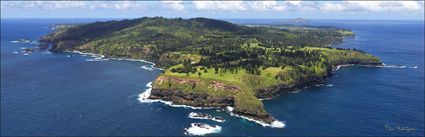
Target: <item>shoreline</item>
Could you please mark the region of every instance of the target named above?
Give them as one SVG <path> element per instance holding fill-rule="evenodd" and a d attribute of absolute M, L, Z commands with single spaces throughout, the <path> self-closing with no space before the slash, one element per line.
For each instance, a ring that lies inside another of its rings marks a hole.
<path fill-rule="evenodd" d="M 173 104 L 173 101 L 167 101 L 159 99 L 149 99 L 152 89 L 152 82 L 150 82 L 146 84 L 147 89 L 143 92 L 140 93 L 138 97 L 139 102 L 144 103 L 153 103 L 158 102 L 173 107 L 187 108 L 194 109 L 226 109 L 230 115 L 231 116 L 238 117 L 255 123 L 259 124 L 264 127 L 280 128 L 284 128 L 286 125 L 285 123 L 276 119 L 271 123 L 267 123 L 260 120 L 256 120 L 255 118 L 251 118 L 246 116 L 236 114 L 232 112 L 233 108 L 230 106 L 225 107 L 227 108 L 217 107 L 197 107 L 188 105 L 180 104 Z M 88 53 L 74 50 L 72 51 L 62 51 L 68 53 L 73 53 L 83 55 L 89 55 L 93 57 L 117 60 L 122 61 L 120 60 L 131 61 L 137 61 L 149 64 L 151 68 L 161 70 L 166 70 L 162 68 L 155 67 L 155 63 L 141 59 L 137 59 L 117 58 L 108 58 L 105 56 L 100 54 L 92 53 Z M 338 65 L 337 65 L 335 69 L 334 67 L 332 72 L 339 70 L 340 68 L 353 66 L 376 67 L 383 67 L 386 65 L 382 62 L 381 66 L 371 65 L 346 64 Z M 287 93 L 293 93 L 291 92 L 297 91 L 296 93 L 300 92 L 304 89 L 319 85 L 320 86 L 324 86 L 323 81 L 325 80 L 322 80 L 314 83 L 317 83 L 313 85 L 307 85 L 301 88 L 296 88 L 296 90 L 292 90 Z M 260 101 L 269 100 L 273 99 L 281 95 L 281 93 L 280 92 L 277 96 L 261 99 L 263 98 L 259 98 Z M 329 77 L 325 79 L 329 79 L 331 77 Z M 316 84 L 318 83 L 322 83 L 320 84 Z"/>
<path fill-rule="evenodd" d="M 238 117 L 247 120 L 261 125 L 264 127 L 280 128 L 284 128 L 286 125 L 285 123 L 276 119 L 271 123 L 269 124 L 264 122 L 260 120 L 256 120 L 256 119 L 241 115 L 236 114 L 232 112 L 233 108 L 231 106 L 227 106 L 226 108 L 220 107 L 198 107 L 187 105 L 179 104 L 175 104 L 174 105 L 172 101 L 166 101 L 159 99 L 149 99 L 152 89 L 152 82 L 148 82 L 146 85 L 147 89 L 143 92 L 138 95 L 138 98 L 139 102 L 144 103 L 153 103 L 158 102 L 173 107 L 187 108 L 194 109 L 223 109 L 228 110 L 230 116 Z M 105 56 L 101 54 L 83 52 L 75 50 L 71 51 L 62 51 L 60 52 L 68 53 L 72 53 L 82 55 L 88 55 L 95 58 L 100 58 L 117 60 L 122 61 L 122 60 L 129 61 L 136 61 L 151 64 L 150 68 L 161 70 L 166 70 L 162 68 L 154 67 L 155 63 L 141 59 L 137 59 L 117 58 L 108 58 Z M 230 111 L 229 108 L 232 108 Z"/>
<path fill-rule="evenodd" d="M 195 109 L 223 109 L 227 110 L 230 116 L 238 117 L 249 121 L 254 122 L 263 126 L 263 127 L 267 127 L 268 126 L 274 128 L 283 128 L 287 125 L 283 122 L 278 120 L 276 120 L 269 124 L 264 122 L 260 120 L 256 120 L 256 119 L 241 115 L 236 114 L 231 111 L 233 111 L 233 107 L 229 106 L 224 107 L 226 108 L 220 107 L 196 107 L 188 105 L 183 105 L 173 104 L 173 101 L 166 101 L 159 99 L 149 99 L 152 89 L 152 82 L 150 82 L 146 84 L 147 89 L 143 92 L 139 94 L 139 96 L 138 100 L 142 103 L 153 103 L 157 102 L 162 103 L 169 106 L 174 107 L 186 108 Z"/>
<path fill-rule="evenodd" d="M 61 52 L 69 53 L 73 53 L 83 55 L 89 55 L 93 57 L 97 57 L 103 59 L 101 58 L 108 59 L 116 60 L 123 61 L 121 60 L 128 61 L 136 61 L 146 63 L 151 65 L 150 67 L 154 69 L 162 70 L 166 70 L 165 69 L 157 67 L 154 66 L 157 65 L 153 62 L 147 61 L 148 60 L 138 59 L 121 58 L 110 58 L 105 56 L 101 54 L 92 53 L 77 51 L 78 50 L 75 50 L 71 51 L 63 51 Z"/>

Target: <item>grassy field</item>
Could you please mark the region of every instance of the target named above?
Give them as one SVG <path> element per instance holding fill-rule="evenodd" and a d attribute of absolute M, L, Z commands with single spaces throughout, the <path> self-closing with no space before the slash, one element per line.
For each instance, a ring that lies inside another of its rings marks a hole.
<path fill-rule="evenodd" d="M 193 66 L 197 71 L 186 73 L 173 72 L 170 70 L 184 67 L 184 64 L 179 64 L 166 69 L 160 77 L 171 79 L 183 79 L 189 81 L 197 81 L 196 85 L 190 84 L 180 84 L 169 81 L 160 83 L 154 83 L 158 88 L 165 89 L 172 89 L 190 93 L 206 93 L 212 97 L 222 98 L 230 96 L 235 97 L 235 109 L 244 112 L 246 112 L 257 115 L 267 115 L 262 103 L 255 95 L 257 90 L 275 86 L 283 84 L 289 87 L 294 86 L 305 80 L 312 79 L 319 79 L 326 76 L 329 68 L 324 64 L 327 62 L 333 64 L 333 66 L 341 64 L 354 62 L 359 63 L 366 63 L 375 61 L 379 61 L 379 59 L 369 54 L 355 51 L 324 48 L 319 48 L 306 47 L 298 50 L 311 51 L 319 51 L 322 55 L 321 61 L 309 66 L 304 65 L 271 67 L 260 67 L 261 73 L 258 75 L 247 73 L 245 69 L 239 68 L 231 74 L 230 70 L 225 72 L 221 67 L 216 72 L 215 68 L 209 68 L 202 66 Z M 224 83 L 224 85 L 236 87 L 241 90 L 214 89 L 211 85 L 216 82 Z M 186 58 L 191 58 L 195 61 L 198 57 L 189 54 Z M 261 47 L 257 44 L 251 44 L 250 48 L 255 47 Z"/>

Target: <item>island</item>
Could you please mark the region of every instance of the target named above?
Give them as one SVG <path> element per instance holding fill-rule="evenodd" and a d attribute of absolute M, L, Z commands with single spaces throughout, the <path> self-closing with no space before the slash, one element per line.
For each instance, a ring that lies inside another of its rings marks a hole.
<path fill-rule="evenodd" d="M 100 54 L 106 57 L 137 59 L 141 59 L 154 62 L 156 66 L 166 69 L 153 82 L 149 99 L 155 99 L 170 101 L 174 104 L 204 107 L 229 108 L 232 114 L 271 125 L 278 120 L 268 113 L 267 113 L 261 100 L 272 98 L 284 93 L 322 83 L 333 74 L 333 70 L 343 65 L 359 65 L 378 66 L 382 65 L 379 58 L 360 50 L 352 49 L 333 48 L 331 45 L 342 41 L 345 36 L 355 35 L 352 31 L 333 27 L 294 26 L 240 25 L 220 20 L 204 18 L 190 18 L 192 19 L 153 17 L 145 17 L 141 18 L 99 22 L 63 27 L 41 38 L 41 42 L 52 44 L 51 52 L 76 51 Z"/>
<path fill-rule="evenodd" d="M 284 20 L 283 23 L 296 24 L 305 24 L 309 22 L 310 21 L 306 19 L 301 17 L 299 17 L 297 18 Z"/>

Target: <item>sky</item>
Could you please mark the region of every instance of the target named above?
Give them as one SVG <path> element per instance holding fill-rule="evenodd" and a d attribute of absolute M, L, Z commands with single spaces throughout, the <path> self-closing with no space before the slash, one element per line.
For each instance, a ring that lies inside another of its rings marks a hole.
<path fill-rule="evenodd" d="M 301 17 L 309 19 L 372 19 L 395 20 L 424 20 L 424 1 L 292 1 L 276 1 L 272 0 L 264 1 L 206 1 L 201 1 L 1 1 L 1 18 L 135 18 L 147 16 L 161 16 L 169 18 L 179 17 L 186 18 L 198 17 L 217 18 L 256 18 L 279 19 L 287 19 Z"/>

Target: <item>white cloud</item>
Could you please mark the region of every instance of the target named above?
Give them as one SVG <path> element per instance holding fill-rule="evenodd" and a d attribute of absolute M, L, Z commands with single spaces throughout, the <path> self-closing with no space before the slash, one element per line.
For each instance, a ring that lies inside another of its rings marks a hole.
<path fill-rule="evenodd" d="M 113 1 L 109 2 L 103 1 L 13 1 L 3 2 L 2 0 L 2 8 L 17 9 L 38 10 L 53 10 L 70 9 L 83 10 L 87 9 L 91 10 L 100 9 L 106 9 L 127 10 L 138 10 L 145 9 L 143 2 L 135 1 Z"/>
<path fill-rule="evenodd" d="M 272 10 L 281 11 L 286 9 L 285 5 L 279 4 L 275 1 L 193 1 L 193 3 L 196 9 L 201 10 L 215 10 L 234 11 L 242 11 L 253 10 L 257 11 L 268 10 Z"/>
<path fill-rule="evenodd" d="M 144 10 L 148 8 L 142 3 L 144 2 L 134 1 L 115 1 L 111 2 L 101 1 L 96 1 L 92 2 L 88 1 L 84 1 L 86 5 L 90 5 L 90 8 L 88 8 L 92 10 L 99 9 L 108 9 L 125 10 Z"/>
<path fill-rule="evenodd" d="M 1 1 L 1 11 L 5 11 L 11 13 L 22 11 L 26 12 L 37 11 L 47 11 L 49 12 L 57 10 L 69 11 L 90 10 L 103 10 L 112 12 L 119 11 L 129 11 L 136 12 L 142 10 L 149 10 L 153 11 L 158 10 L 176 10 L 184 10 L 189 12 L 200 12 L 207 11 L 214 14 L 220 12 L 225 13 L 230 11 L 241 12 L 255 15 L 257 12 L 266 12 L 274 14 L 286 13 L 305 14 L 311 15 L 314 14 L 320 15 L 321 13 L 344 14 L 374 14 L 385 13 L 396 14 L 403 13 L 403 15 L 409 14 L 413 14 L 417 15 L 424 14 L 424 1 L 293 1 L 275 1 L 271 0 L 267 1 L 225 1 L 221 0 L 215 1 L 202 1 L 202 0 L 190 2 L 184 1 L 176 1 L 170 0 L 168 1 L 87 1 Z"/>
<path fill-rule="evenodd" d="M 346 1 L 344 2 L 333 2 L 325 3 L 321 4 L 319 9 L 322 11 L 327 12 L 333 12 L 337 11 L 348 12 L 401 12 L 418 11 L 422 11 L 424 10 L 423 6 L 423 2 L 415 1 Z"/>
<path fill-rule="evenodd" d="M 212 10 L 219 11 L 221 10 L 226 11 L 230 10 L 235 11 L 247 11 L 251 12 L 252 10 L 257 11 L 271 10 L 274 11 L 285 11 L 292 12 L 290 11 L 301 12 L 330 12 L 355 13 L 378 12 L 423 12 L 424 8 L 424 1 L 324 1 L 320 2 L 316 1 L 271 1 L 194 1 L 195 8 L 199 10 Z"/>
<path fill-rule="evenodd" d="M 330 3 L 326 3 L 324 4 L 320 7 L 321 12 L 322 11 L 328 11 L 332 12 L 345 10 L 344 9 L 345 7 L 341 4 Z"/>
<path fill-rule="evenodd" d="M 184 10 L 185 8 L 185 7 L 182 2 L 183 1 L 160 1 L 163 3 L 167 6 L 171 8 L 171 9 L 178 10 Z"/>
<path fill-rule="evenodd" d="M 199 10 L 223 10 L 232 11 L 243 10 L 247 10 L 246 5 L 243 1 L 193 1 L 195 8 Z"/>
<path fill-rule="evenodd" d="M 286 6 L 285 6 L 281 4 L 279 4 L 275 1 L 251 1 L 250 3 L 249 1 L 250 8 L 254 9 L 255 10 L 272 10 L 281 11 L 286 9 Z"/>
<path fill-rule="evenodd" d="M 303 2 L 299 0 L 294 0 L 292 1 L 284 1 L 286 2 L 293 5 L 299 5 Z"/>
<path fill-rule="evenodd" d="M 269 11 L 285 11 L 289 12 L 293 11 L 298 12 L 346 12 L 350 13 L 365 12 L 416 12 L 423 13 L 424 7 L 424 1 L 324 1 L 320 2 L 316 1 L 276 1 L 270 0 L 272 1 L 193 1 L 194 10 L 226 11 L 242 11 L 251 12 L 268 10 Z M 166 6 L 171 9 L 176 10 L 184 10 L 189 2 L 177 1 L 145 2 L 147 1 L 1 1 L 1 8 L 13 9 L 48 10 L 72 9 L 79 10 L 113 9 L 118 10 L 140 10 L 152 8 L 148 4 L 160 4 L 159 6 Z M 158 6 L 153 6 L 153 8 L 157 8 Z"/>

